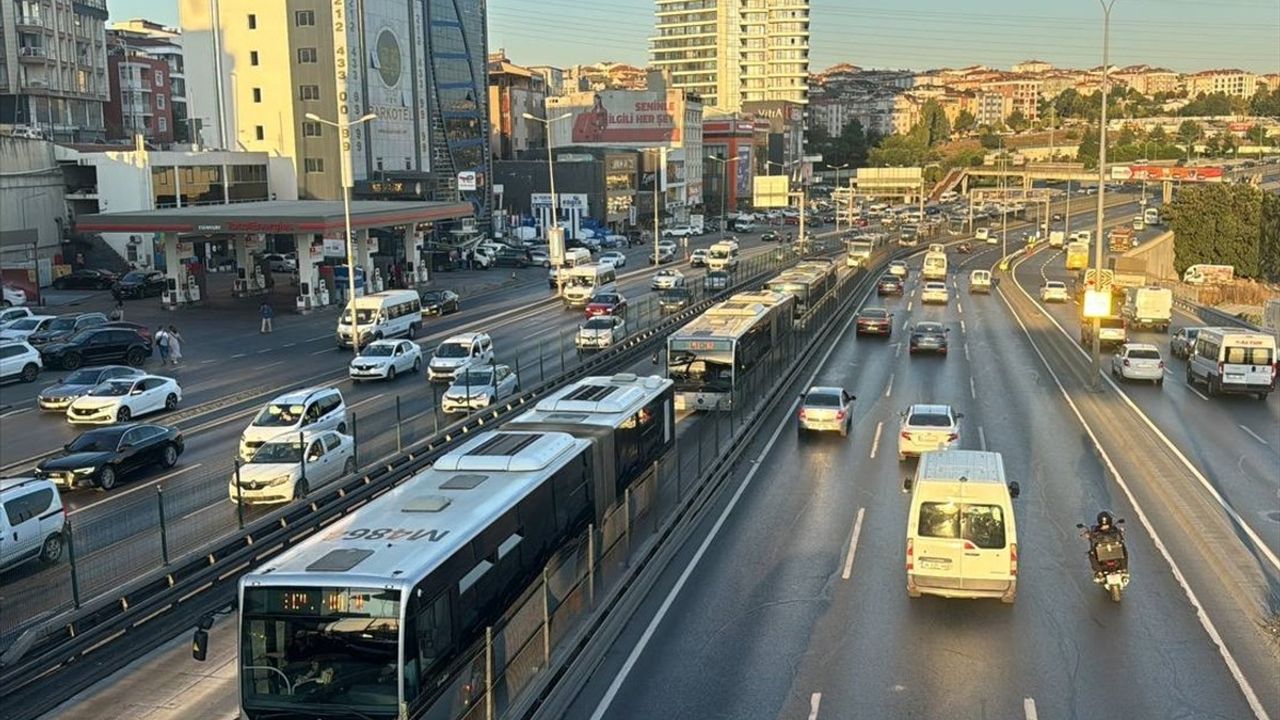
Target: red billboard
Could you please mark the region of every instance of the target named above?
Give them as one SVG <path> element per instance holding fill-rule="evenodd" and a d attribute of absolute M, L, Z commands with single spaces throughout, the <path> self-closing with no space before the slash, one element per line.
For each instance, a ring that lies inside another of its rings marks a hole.
<path fill-rule="evenodd" d="M 569 143 L 576 145 L 640 145 L 644 144 L 665 145 L 679 145 L 682 138 L 684 102 L 676 96 L 668 97 L 667 91 L 601 91 L 589 95 L 591 104 L 574 106 L 572 100 L 552 105 L 552 112 L 563 109 L 573 113 L 573 118 Z"/>
<path fill-rule="evenodd" d="M 1171 180 L 1193 182 L 1222 182 L 1224 175 L 1223 167 L 1196 167 L 1141 165 L 1115 166 L 1111 168 L 1111 176 L 1113 180 L 1158 181 Z"/>

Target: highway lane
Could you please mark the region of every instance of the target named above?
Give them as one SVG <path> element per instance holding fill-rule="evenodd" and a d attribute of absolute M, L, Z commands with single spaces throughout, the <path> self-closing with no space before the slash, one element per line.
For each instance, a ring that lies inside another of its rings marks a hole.
<path fill-rule="evenodd" d="M 1093 583 L 1075 525 L 1107 506 L 1123 517 L 1133 512 L 1112 490 L 1090 444 L 998 298 L 961 296 L 946 308 L 921 308 L 915 297 L 885 302 L 903 320 L 940 319 L 952 327 L 952 344 L 970 348 L 940 359 L 895 354 L 894 343 L 843 336 L 813 383 L 842 384 L 858 396 L 852 437 L 797 441 L 790 408 L 778 411 L 776 442 L 758 441 L 763 457 L 726 519 L 718 506 L 671 566 L 566 717 L 573 718 L 733 718 L 1034 717 L 1072 717 L 1098 714 L 1120 717 L 1248 717 L 1249 708 L 1150 541 L 1131 529 L 1130 542 L 1136 577 L 1121 605 L 1113 605 Z M 907 500 L 898 487 L 915 462 L 898 463 L 893 450 L 898 410 L 915 401 L 948 402 L 966 415 L 962 444 L 1000 451 L 1011 477 L 1022 482 L 1023 494 L 1015 503 L 1020 545 L 1020 593 L 1015 605 L 905 597 L 903 561 Z M 669 594 L 697 547 L 702 559 L 674 599 Z M 719 536 L 708 540 L 704 534 L 722 518 Z M 667 612 L 652 625 L 658 607 Z"/>

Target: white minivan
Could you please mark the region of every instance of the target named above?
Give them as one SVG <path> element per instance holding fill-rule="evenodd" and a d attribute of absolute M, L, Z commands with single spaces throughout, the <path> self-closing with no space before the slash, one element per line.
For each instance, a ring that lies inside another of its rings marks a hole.
<path fill-rule="evenodd" d="M 559 267 L 551 267 L 548 272 L 549 285 L 551 289 L 557 289 L 561 276 L 567 279 L 569 270 L 577 266 L 590 263 L 592 259 L 591 252 L 584 247 L 567 248 L 564 253 L 563 264 Z"/>
<path fill-rule="evenodd" d="M 599 292 L 616 292 L 616 271 L 613 265 L 608 263 L 593 263 L 574 267 L 569 270 L 563 289 L 563 297 L 566 307 L 571 308 L 586 307 L 593 295 Z"/>
<path fill-rule="evenodd" d="M 1276 338 L 1270 335 L 1242 328 L 1224 327 L 1207 327 L 1200 330 L 1186 366 L 1186 381 L 1188 385 L 1203 384 L 1209 396 L 1229 393 L 1254 394 L 1262 401 L 1275 389 L 1277 373 Z"/>
<path fill-rule="evenodd" d="M 52 480 L 29 478 L 0 479 L 0 571 L 36 558 L 46 564 L 54 564 L 62 558 L 68 531 L 67 516 L 57 487 Z"/>
<path fill-rule="evenodd" d="M 416 337 L 421 321 L 421 299 L 415 290 L 391 290 L 353 298 L 339 319 L 335 335 L 338 347 L 362 346 L 379 339 L 403 336 L 410 338 Z M 352 328 L 352 309 L 354 305 L 356 328 Z"/>
<path fill-rule="evenodd" d="M 906 536 L 905 565 L 908 597 L 927 595 L 949 598 L 998 598 L 1005 603 L 1013 603 L 1017 592 L 1018 559 L 1016 527 L 1012 501 L 1019 493 L 1018 482 L 1007 482 L 1000 453 L 969 450 L 951 450 L 943 452 L 929 452 L 922 455 L 914 477 L 904 479 L 903 490 L 912 493 Z"/>

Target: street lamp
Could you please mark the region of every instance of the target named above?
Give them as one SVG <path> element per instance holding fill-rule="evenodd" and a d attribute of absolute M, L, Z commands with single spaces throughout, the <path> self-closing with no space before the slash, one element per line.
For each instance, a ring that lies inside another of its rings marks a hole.
<path fill-rule="evenodd" d="M 1144 170 L 1142 181 L 1142 194 L 1140 206 L 1145 209 L 1147 202 L 1147 177 L 1150 170 Z M 1151 162 L 1151 157 L 1149 153 L 1149 149 L 1153 142 L 1151 139 L 1144 142 L 1144 157 L 1146 160 L 1149 169 Z"/>
<path fill-rule="evenodd" d="M 352 345 L 354 354 L 358 357 L 360 352 L 359 328 L 355 310 L 355 271 L 354 248 L 350 215 L 350 191 L 352 184 L 349 148 L 350 127 L 368 122 L 378 117 L 373 113 L 368 113 L 353 121 L 341 114 L 336 122 L 321 118 L 314 113 L 308 112 L 304 116 L 309 120 L 336 128 L 339 132 L 339 143 L 341 178 L 343 189 L 343 204 L 346 244 L 349 305 L 351 313 Z"/>
<path fill-rule="evenodd" d="M 722 241 L 725 233 L 726 216 L 725 218 L 725 206 L 728 184 L 728 175 L 727 171 L 728 165 L 741 159 L 741 155 L 726 159 L 719 157 L 708 157 L 705 159 L 721 163 L 722 185 L 720 194 L 721 198 L 720 229 L 720 237 Z"/>
<path fill-rule="evenodd" d="M 553 143 L 551 129 L 552 123 L 571 117 L 572 113 L 565 113 L 552 118 L 541 118 L 527 112 L 522 114 L 523 119 L 543 123 L 547 144 L 547 155 L 551 208 L 551 225 L 544 233 L 548 242 L 549 259 L 556 266 L 557 288 L 557 297 L 562 296 L 563 292 L 563 279 L 560 266 L 563 265 L 564 241 L 558 224 L 557 199 L 555 188 L 553 157 Z M 555 254 L 553 249 L 552 236 L 553 230 L 559 238 L 560 262 L 555 264 Z"/>
<path fill-rule="evenodd" d="M 834 185 L 835 190 L 833 196 L 837 197 L 835 217 L 835 231 L 838 235 L 840 229 L 839 224 L 840 211 L 838 205 L 838 195 L 834 194 L 840 192 L 840 170 L 845 169 L 850 167 L 850 163 L 846 163 L 841 165 L 835 165 L 827 164 L 827 168 L 836 170 L 836 179 Z"/>
<path fill-rule="evenodd" d="M 663 146 L 654 148 L 645 148 L 641 152 L 658 152 L 658 157 L 653 176 L 653 236 L 654 250 L 653 261 L 656 268 L 660 263 L 660 248 L 659 244 L 660 236 L 659 222 L 660 218 L 660 205 L 659 205 L 661 178 L 665 169 L 667 148 Z M 683 237 L 683 243 L 687 250 L 688 236 Z"/>
<path fill-rule="evenodd" d="M 1111 12 L 1116 0 L 1099 0 L 1104 15 L 1103 30 L 1103 47 L 1099 141 L 1098 188 L 1096 210 L 1094 268 L 1099 290 L 1101 287 L 1103 244 L 1104 208 L 1107 142 L 1107 114 L 1109 51 L 1109 25 Z M 1096 315 L 1090 319 L 1092 325 L 1091 370 L 1090 386 L 1095 389 L 1100 389 L 1100 317 Z"/>

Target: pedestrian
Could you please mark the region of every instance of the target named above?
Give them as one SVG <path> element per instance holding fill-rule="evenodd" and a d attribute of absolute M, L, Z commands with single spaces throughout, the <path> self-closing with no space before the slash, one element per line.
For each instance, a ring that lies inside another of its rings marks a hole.
<path fill-rule="evenodd" d="M 164 326 L 159 326 L 154 335 L 154 341 L 157 348 L 162 365 L 168 364 L 169 358 L 169 348 L 170 338 L 168 333 Z"/>
<path fill-rule="evenodd" d="M 274 310 L 268 301 L 264 300 L 259 308 L 259 312 L 261 320 L 260 333 L 271 333 L 273 329 L 272 322 L 274 315 Z"/>
<path fill-rule="evenodd" d="M 109 316 L 110 320 L 115 321 L 120 321 L 124 319 L 124 309 L 123 300 L 117 297 L 115 306 Z"/>
<path fill-rule="evenodd" d="M 174 325 L 169 325 L 167 334 L 169 343 L 169 353 L 173 365 L 178 365 L 182 358 L 181 347 L 183 339 Z"/>

